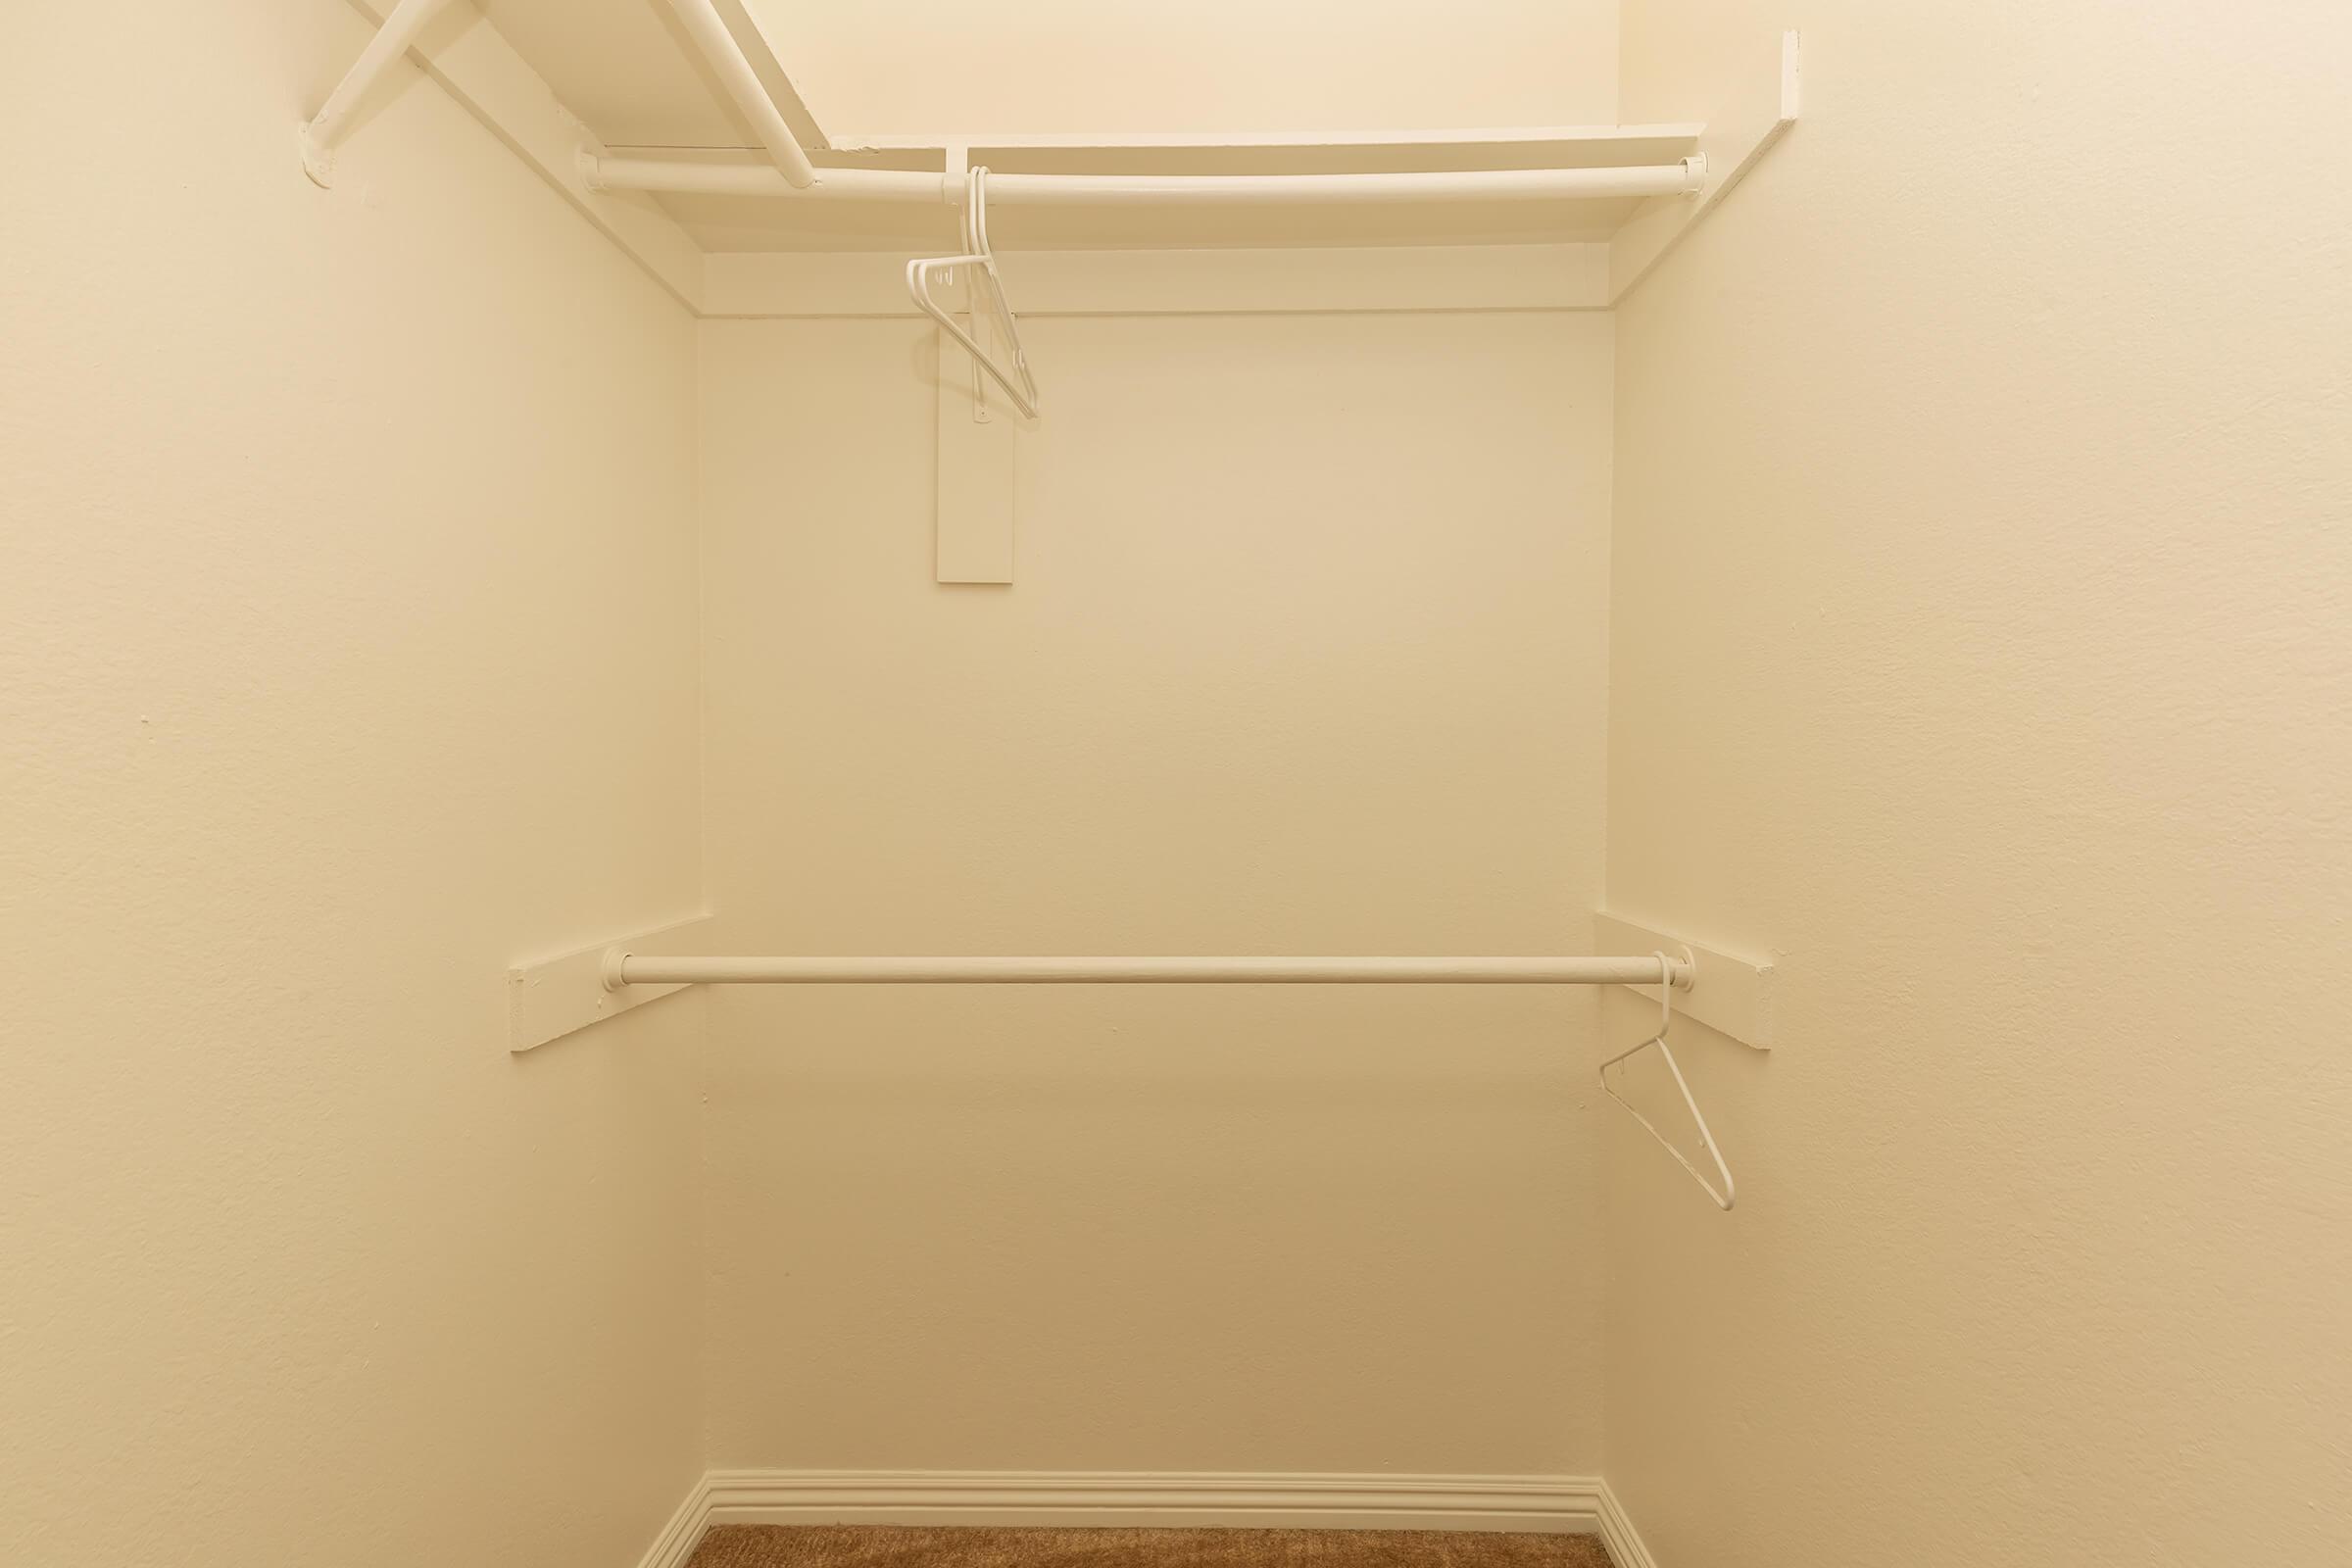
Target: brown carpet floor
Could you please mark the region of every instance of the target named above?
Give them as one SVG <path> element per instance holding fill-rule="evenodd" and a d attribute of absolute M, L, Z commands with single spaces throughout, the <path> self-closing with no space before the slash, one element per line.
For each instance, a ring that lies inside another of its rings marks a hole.
<path fill-rule="evenodd" d="M 1484 1532 L 1261 1530 L 1233 1529 L 949 1528 L 882 1526 L 803 1527 L 719 1525 L 709 1530 L 687 1568 L 1611 1568 L 1610 1560 L 1595 1537 Z"/>

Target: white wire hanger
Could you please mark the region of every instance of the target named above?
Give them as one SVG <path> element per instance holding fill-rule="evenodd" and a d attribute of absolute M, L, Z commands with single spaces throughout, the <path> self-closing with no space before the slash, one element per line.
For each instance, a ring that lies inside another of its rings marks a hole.
<path fill-rule="evenodd" d="M 1604 1091 L 1621 1105 L 1676 1158 L 1723 1211 L 1733 1209 L 1736 1197 L 1735 1182 L 1667 1042 L 1672 1016 L 1672 973 L 1666 954 L 1659 951 L 1661 1018 L 1656 1035 L 1599 1064 L 1599 1078 Z M 1608 1069 L 1654 1046 L 1666 1064 L 1696 1128 L 1699 1141 L 1721 1178 L 1720 1190 L 1644 1115 L 1613 1088 Z"/>
<path fill-rule="evenodd" d="M 964 255 L 911 261 L 906 271 L 907 287 L 915 305 L 945 330 L 971 356 L 977 370 L 986 372 L 1004 392 L 1023 417 L 1037 417 L 1038 388 L 1028 368 L 1015 318 L 1006 302 L 988 236 L 986 214 L 986 166 L 975 166 L 967 172 L 962 226 Z M 1009 372 L 931 296 L 930 275 L 961 267 L 972 269 L 971 298 L 976 324 L 983 296 L 991 309 L 1000 338 L 1008 346 L 1012 366 Z M 975 374 L 976 417 L 986 418 L 983 389 Z"/>

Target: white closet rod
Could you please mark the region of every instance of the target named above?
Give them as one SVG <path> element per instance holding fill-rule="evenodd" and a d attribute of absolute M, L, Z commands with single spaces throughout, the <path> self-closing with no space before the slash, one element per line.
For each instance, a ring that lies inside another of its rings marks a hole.
<path fill-rule="evenodd" d="M 1169 983 L 1319 984 L 1666 984 L 1688 989 L 1695 975 L 1690 961 L 1653 956 L 1461 956 L 1440 957 L 1342 956 L 643 956 L 612 948 L 603 957 L 604 984 L 612 991 L 631 984 L 1165 984 Z"/>
<path fill-rule="evenodd" d="M 1694 193 L 1704 182 L 1704 157 L 1696 155 L 1666 166 L 1371 173 L 1185 175 L 1027 173 L 991 172 L 988 196 L 995 204 L 1040 206 L 1411 203 L 1629 198 Z M 795 190 L 774 168 L 582 155 L 582 174 L 592 188 L 956 205 L 964 199 L 961 175 L 881 170 L 820 170 L 808 187 Z"/>

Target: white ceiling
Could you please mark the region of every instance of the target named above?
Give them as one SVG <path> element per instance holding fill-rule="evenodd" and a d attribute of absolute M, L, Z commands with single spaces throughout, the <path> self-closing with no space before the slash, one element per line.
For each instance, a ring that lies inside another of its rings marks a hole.
<path fill-rule="evenodd" d="M 1606 123 L 1614 120 L 1615 2 L 1604 0 L 1193 0 L 1179 8 L 1107 0 L 893 0 L 893 4 L 742 0 L 834 146 L 857 146 L 871 136 L 931 143 L 1004 135 L 1302 132 Z M 495 26 L 609 148 L 748 148 L 754 144 L 662 0 L 477 0 Z M 1006 208 L 992 217 L 992 236 L 1006 249 L 1209 245 L 1548 242 L 1600 237 L 1624 219 L 1631 204 L 1582 201 L 1298 212 L 1272 208 L 1092 211 Z M 706 250 L 919 250 L 954 240 L 955 222 L 944 208 L 664 195 L 659 201 Z M 1490 148 L 1437 164 L 1345 152 L 1293 168 L 1506 167 L 1530 157 Z M 992 154 L 992 168 L 1053 169 L 1051 154 Z M 1181 155 L 1181 168 L 1200 172 L 1243 166 L 1211 155 Z"/>
<path fill-rule="evenodd" d="M 723 96 L 679 28 L 666 0 L 476 0 L 498 30 L 552 87 L 558 98 L 608 145 L 632 144 L 666 147 L 732 147 L 756 144 L 723 103 Z"/>
<path fill-rule="evenodd" d="M 1616 0 L 1191 0 L 1179 7 L 1131 0 L 742 0 L 835 144 L 870 136 L 1317 131 L 1490 125 L 1606 123 L 1616 120 Z M 608 144 L 717 146 L 742 144 L 745 130 L 715 105 L 710 83 L 678 30 L 665 0 L 481 0 L 496 26 Z"/>
<path fill-rule="evenodd" d="M 1261 132 L 1613 122 L 1616 119 L 1617 0 L 743 0 L 837 145 L 864 135 Z"/>

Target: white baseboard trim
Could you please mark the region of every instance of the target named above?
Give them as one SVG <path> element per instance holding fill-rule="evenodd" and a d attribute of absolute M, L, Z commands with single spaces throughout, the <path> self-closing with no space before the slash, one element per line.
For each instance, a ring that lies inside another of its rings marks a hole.
<path fill-rule="evenodd" d="M 688 1494 L 640 1560 L 639 1568 L 683 1568 L 708 1529 L 710 1505 L 710 1478 L 707 1472 L 689 1490 Z"/>
<path fill-rule="evenodd" d="M 1563 1476 L 1412 1476 L 1370 1474 L 713 1470 L 703 1477 L 641 1561 L 640 1568 L 683 1568 L 707 1529 L 713 1524 L 858 1524 L 1314 1528 L 1319 1529 L 1468 1529 L 1599 1535 L 1620 1568 L 1656 1568 L 1603 1480 Z"/>
<path fill-rule="evenodd" d="M 1599 1535 L 1616 1568 L 1656 1568 L 1656 1563 L 1614 1492 L 1604 1479 L 1600 1484 Z"/>

